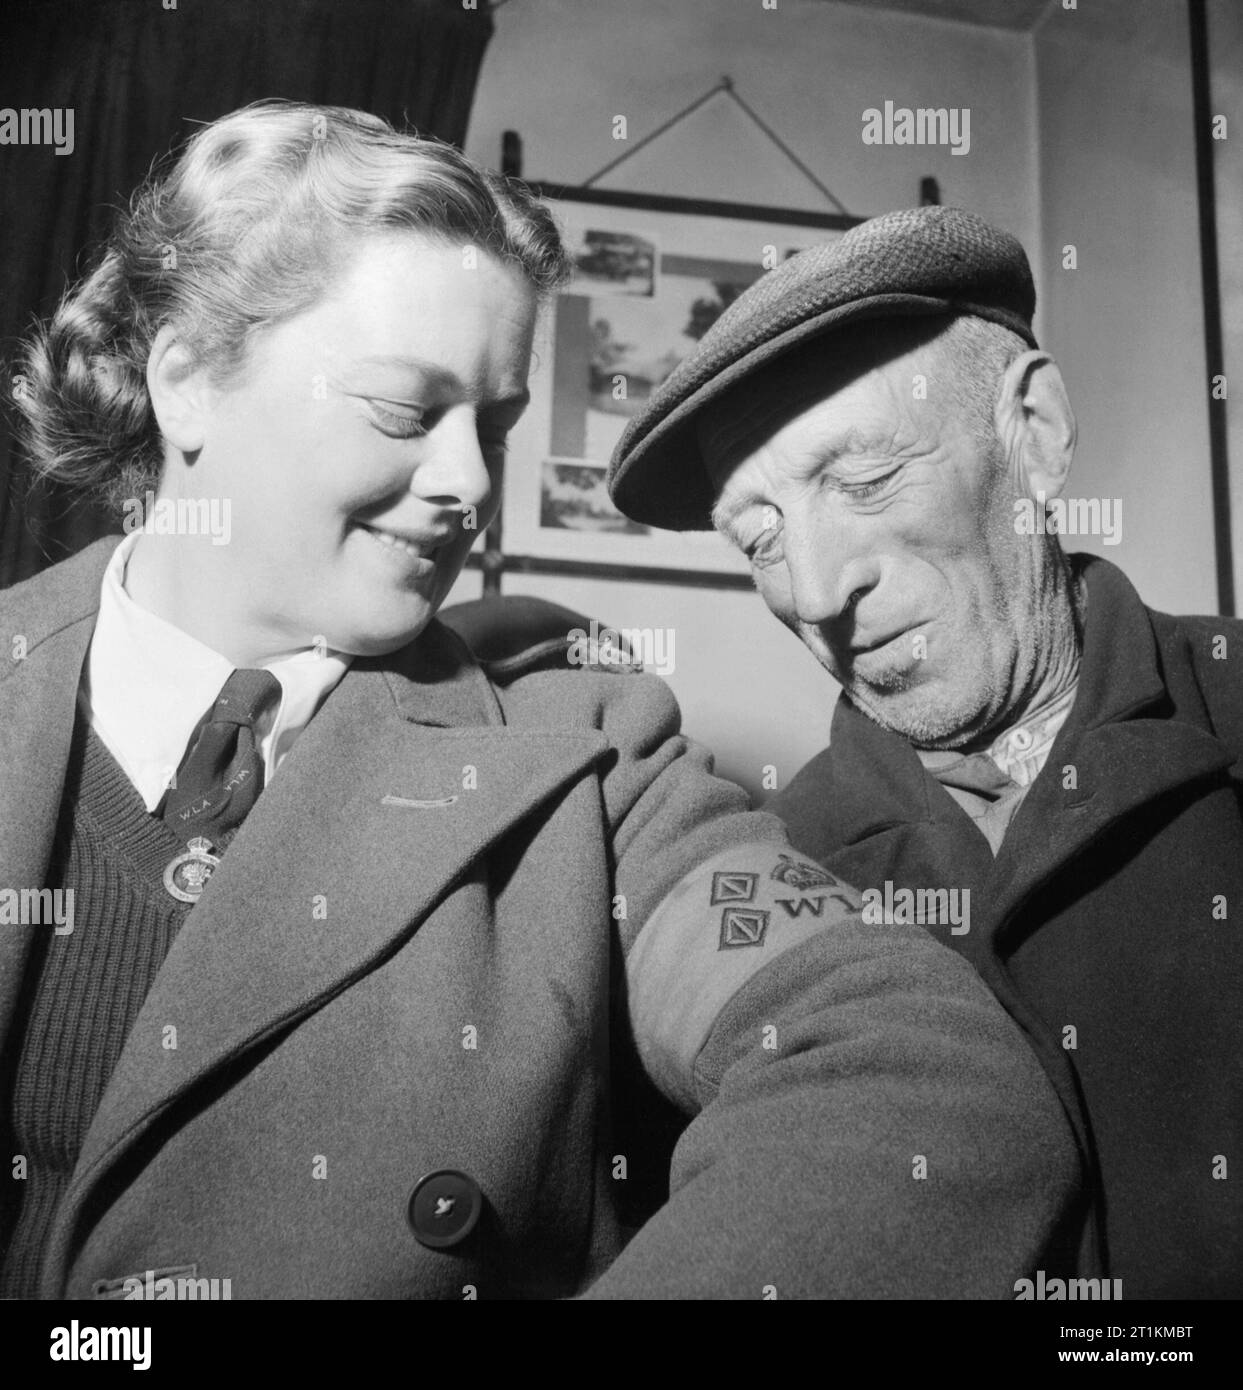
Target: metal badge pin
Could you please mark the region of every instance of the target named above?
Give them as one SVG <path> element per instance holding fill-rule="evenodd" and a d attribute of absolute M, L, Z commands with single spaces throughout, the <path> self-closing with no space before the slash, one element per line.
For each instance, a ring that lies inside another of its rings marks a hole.
<path fill-rule="evenodd" d="M 165 869 L 163 877 L 165 887 L 172 896 L 180 901 L 192 903 L 197 901 L 211 875 L 220 862 L 220 858 L 210 853 L 212 843 L 204 837 L 195 837 L 188 842 L 187 850 L 171 860 Z"/>

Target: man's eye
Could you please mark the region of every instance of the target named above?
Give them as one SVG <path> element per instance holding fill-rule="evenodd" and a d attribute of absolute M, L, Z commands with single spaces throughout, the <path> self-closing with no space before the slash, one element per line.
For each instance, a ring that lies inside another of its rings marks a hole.
<path fill-rule="evenodd" d="M 843 485 L 843 491 L 851 498 L 857 500 L 865 500 L 879 494 L 894 477 L 899 470 L 895 469 L 879 478 L 871 480 L 865 483 Z"/>
<path fill-rule="evenodd" d="M 383 432 L 393 437 L 405 439 L 416 437 L 426 432 L 423 422 L 425 411 L 413 409 L 410 414 L 373 399 L 369 402 L 370 409 L 377 425 Z"/>
<path fill-rule="evenodd" d="M 782 527 L 774 526 L 760 532 L 742 548 L 747 559 L 753 566 L 766 567 L 780 559 Z"/>

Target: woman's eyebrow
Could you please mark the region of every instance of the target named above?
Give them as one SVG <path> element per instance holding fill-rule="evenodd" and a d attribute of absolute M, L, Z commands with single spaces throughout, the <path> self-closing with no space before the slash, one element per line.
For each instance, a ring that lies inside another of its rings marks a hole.
<path fill-rule="evenodd" d="M 393 368 L 416 372 L 447 389 L 461 389 L 461 383 L 456 375 L 439 364 L 423 359 L 397 354 L 377 354 L 354 359 L 352 366 L 366 368 L 370 367 Z"/>
<path fill-rule="evenodd" d="M 375 367 L 400 369 L 409 372 L 417 372 L 434 386 L 449 394 L 465 395 L 465 389 L 457 375 L 438 364 L 426 360 L 398 354 L 378 354 L 356 359 L 352 365 L 363 368 Z M 501 410 L 508 409 L 523 410 L 530 402 L 530 391 L 524 387 L 502 397 L 483 403 L 488 410 Z"/>

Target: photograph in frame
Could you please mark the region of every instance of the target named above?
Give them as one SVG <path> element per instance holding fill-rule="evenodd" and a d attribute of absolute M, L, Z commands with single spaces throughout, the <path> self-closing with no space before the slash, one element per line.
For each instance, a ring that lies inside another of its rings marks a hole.
<path fill-rule="evenodd" d="M 510 439 L 502 530 L 506 567 L 526 569 L 608 570 L 617 577 L 652 578 L 651 571 L 681 571 L 703 585 L 748 586 L 750 573 L 745 557 L 716 534 L 665 531 L 631 521 L 615 510 L 604 487 L 609 457 L 629 421 L 742 291 L 765 272 L 797 252 L 838 238 L 857 219 L 687 200 L 606 194 L 540 185 L 570 248 L 575 272 L 546 312 L 537 339 L 531 405 Z"/>

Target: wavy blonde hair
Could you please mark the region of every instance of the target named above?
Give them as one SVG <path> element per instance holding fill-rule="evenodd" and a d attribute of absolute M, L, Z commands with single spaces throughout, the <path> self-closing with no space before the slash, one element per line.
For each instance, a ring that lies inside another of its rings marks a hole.
<path fill-rule="evenodd" d="M 514 268 L 541 297 L 566 280 L 569 263 L 552 217 L 522 185 L 477 167 L 451 145 L 397 130 L 377 116 L 345 108 L 271 101 L 245 107 L 200 129 L 165 172 L 156 167 L 118 218 L 90 273 L 67 290 L 55 312 L 23 344 L 11 393 L 34 474 L 101 497 L 112 506 L 158 485 L 164 451 L 146 386 L 146 365 L 155 336 L 165 324 L 175 325 L 196 359 L 222 385 L 242 367 L 254 334 L 311 307 L 321 298 L 360 237 L 405 229 L 439 241 L 468 244 Z"/>

